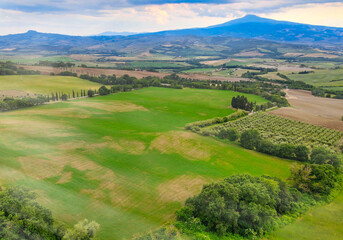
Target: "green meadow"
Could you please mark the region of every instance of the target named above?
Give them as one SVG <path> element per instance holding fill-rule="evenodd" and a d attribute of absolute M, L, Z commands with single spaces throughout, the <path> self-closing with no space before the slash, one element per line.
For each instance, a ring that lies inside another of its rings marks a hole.
<path fill-rule="evenodd" d="M 292 239 L 303 240 L 312 240 L 333 239 L 338 240 L 343 238 L 343 196 L 342 192 L 334 201 L 327 205 L 317 207 L 312 210 L 307 214 L 299 219 L 295 222 L 280 229 L 272 234 L 269 239 L 278 240 L 288 240 Z"/>
<path fill-rule="evenodd" d="M 8 76 L 0 76 L 0 90 L 15 90 L 27 92 L 33 94 L 49 94 L 57 92 L 72 93 L 72 90 L 78 91 L 83 90 L 93 89 L 97 89 L 102 85 L 75 77 L 56 76 L 34 75 L 10 75 Z"/>
<path fill-rule="evenodd" d="M 214 90 L 150 88 L 124 93 L 113 94 L 108 96 L 67 101 L 0 114 L 0 185 L 24 185 L 38 193 L 40 203 L 52 210 L 54 216 L 62 222 L 73 224 L 84 218 L 95 220 L 101 225 L 98 237 L 102 239 L 118 239 L 129 238 L 133 235 L 155 229 L 173 219 L 175 210 L 179 209 L 187 198 L 199 192 L 203 184 L 219 180 L 233 174 L 248 173 L 255 175 L 267 174 L 285 179 L 289 176 L 289 167 L 293 162 L 265 155 L 244 149 L 237 145 L 198 135 L 184 130 L 186 124 L 192 122 L 230 114 L 234 111 L 229 108 L 230 99 L 239 93 Z M 247 94 L 249 101 L 266 102 L 263 98 Z"/>
<path fill-rule="evenodd" d="M 298 81 L 303 81 L 309 84 L 319 87 L 319 86 L 332 88 L 335 87 L 343 87 L 343 69 L 327 69 L 325 70 L 314 70 L 314 73 L 304 74 L 293 74 L 289 73 L 287 74 L 290 79 Z"/>

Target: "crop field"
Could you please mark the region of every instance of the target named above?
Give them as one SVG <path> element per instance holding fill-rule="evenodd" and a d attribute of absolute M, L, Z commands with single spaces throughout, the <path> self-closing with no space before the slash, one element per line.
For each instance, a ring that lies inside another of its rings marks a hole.
<path fill-rule="evenodd" d="M 255 129 L 260 132 L 262 138 L 270 140 L 275 143 L 288 143 L 296 145 L 303 144 L 312 147 L 318 145 L 326 145 L 333 148 L 337 147 L 338 143 L 343 136 L 343 133 L 337 130 L 312 125 L 307 123 L 296 121 L 282 117 L 265 113 L 258 113 L 233 121 L 214 126 L 211 130 L 218 131 L 222 128 L 235 128 L 241 133 L 246 130 Z"/>
<path fill-rule="evenodd" d="M 181 207 L 184 200 L 200 191 L 202 185 L 237 173 L 250 173 L 256 175 L 268 174 L 286 179 L 289 175 L 289 167 L 293 162 L 265 155 L 244 149 L 235 144 L 227 143 L 182 130 L 187 123 L 230 114 L 234 111 L 228 107 L 229 100 L 238 93 L 214 90 L 148 88 L 125 93 L 63 102 L 9 112 L 0 114 L 0 184 L 5 185 L 12 184 L 26 186 L 38 193 L 40 203 L 52 210 L 54 217 L 71 225 L 83 218 L 95 220 L 101 225 L 98 237 L 102 239 L 117 239 L 128 238 L 134 234 L 156 228 L 173 218 L 175 210 Z M 266 102 L 257 96 L 247 95 L 249 101 Z"/>
<path fill-rule="evenodd" d="M 13 91 L 13 90 L 26 92 L 32 94 L 50 94 L 53 92 L 59 92 L 70 93 L 74 90 L 76 91 L 92 89 L 97 89 L 102 85 L 75 77 L 57 76 L 31 75 L 12 75 L 10 76 L 0 76 L 0 90 L 3 94 L 6 91 Z"/>
<path fill-rule="evenodd" d="M 341 121 L 343 110 L 343 100 L 339 99 L 333 99 L 317 97 L 313 96 L 310 91 L 297 90 L 289 89 L 285 89 L 286 97 L 288 101 L 292 107 L 282 108 L 269 112 L 269 113 L 289 118 L 294 120 L 307 122 L 312 124 L 343 131 L 343 121 Z"/>

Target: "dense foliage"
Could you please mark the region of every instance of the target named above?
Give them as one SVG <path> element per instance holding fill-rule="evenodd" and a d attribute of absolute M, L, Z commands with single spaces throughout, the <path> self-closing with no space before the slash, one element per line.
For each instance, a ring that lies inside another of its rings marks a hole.
<path fill-rule="evenodd" d="M 27 70 L 21 67 L 18 68 L 15 64 L 9 61 L 5 61 L 7 62 L 0 62 L 0 75 L 29 75 L 40 74 L 40 72 L 38 71 L 31 70 Z"/>
<path fill-rule="evenodd" d="M 49 101 L 47 97 L 43 96 L 37 96 L 37 97 L 13 98 L 5 98 L 1 100 L 0 101 L 0 111 L 7 111 L 12 110 L 29 107 L 43 104 L 44 103 Z"/>
<path fill-rule="evenodd" d="M 329 196 L 333 190 L 340 188 L 341 184 L 341 177 L 340 170 L 331 165 L 325 164 L 321 165 L 317 164 L 304 164 L 306 165 L 294 166 L 292 169 L 291 180 L 296 188 L 303 192 L 309 193 L 313 195 L 318 198 L 322 196 Z"/>
<path fill-rule="evenodd" d="M 243 96 L 239 95 L 235 97 L 232 97 L 231 104 L 231 105 L 233 108 L 237 108 L 245 110 L 250 112 L 251 110 L 252 112 L 254 104 L 253 102 L 249 102 L 246 96 L 242 95 Z"/>
<path fill-rule="evenodd" d="M 26 189 L 18 187 L 11 187 L 13 188 L 0 189 L 0 239 L 9 239 L 13 240 L 30 239 L 34 240 L 43 239 L 59 240 L 63 239 L 68 240 L 84 240 L 91 239 L 94 237 L 99 225 L 93 221 L 84 220 L 77 224 L 72 228 L 69 229 L 61 225 L 57 227 L 50 211 L 41 206 L 35 201 L 36 197 L 35 193 L 31 192 Z"/>

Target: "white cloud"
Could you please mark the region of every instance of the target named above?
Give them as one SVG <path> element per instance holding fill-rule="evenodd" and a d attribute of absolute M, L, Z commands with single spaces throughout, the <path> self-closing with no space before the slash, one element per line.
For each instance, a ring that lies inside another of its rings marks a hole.
<path fill-rule="evenodd" d="M 278 11 L 270 13 L 261 14 L 261 16 L 275 19 L 279 20 L 292 21 L 309 24 L 316 25 L 332 26 L 339 27 L 343 27 L 343 2 L 337 2 L 335 3 L 311 4 L 306 4 L 292 7 L 288 7 L 282 8 Z"/>
<path fill-rule="evenodd" d="M 91 10 L 77 12 L 71 11 L 63 12 L 28 12 L 0 9 L 0 22 L 1 26 L 0 31 L 1 35 L 12 33 L 24 32 L 31 29 L 43 32 L 49 32 L 74 35 L 89 35 L 96 34 L 107 31 L 128 32 L 148 32 L 165 30 L 170 29 L 177 29 L 199 27 L 204 27 L 225 22 L 243 16 L 247 13 L 256 13 L 260 16 L 268 17 L 276 19 L 324 25 L 343 26 L 343 3 L 306 4 L 300 6 L 286 7 L 275 10 L 275 7 L 280 5 L 285 4 L 286 0 L 264 0 L 253 3 L 238 1 L 234 3 L 226 4 L 189 4 L 185 3 L 179 4 L 145 5 L 116 9 L 112 9 L 104 4 L 102 10 Z M 260 13 L 262 8 L 266 9 L 270 8 L 270 13 Z M 80 2 L 67 1 L 70 6 Z M 84 0 L 88 3 L 91 0 Z M 126 0 L 121 0 L 122 4 Z"/>

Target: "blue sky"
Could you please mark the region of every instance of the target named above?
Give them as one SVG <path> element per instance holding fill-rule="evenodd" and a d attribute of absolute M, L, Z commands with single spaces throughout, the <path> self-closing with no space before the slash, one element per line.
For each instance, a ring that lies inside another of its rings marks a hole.
<path fill-rule="evenodd" d="M 176 29 L 207 26 L 222 23 L 249 14 L 255 14 L 262 17 L 320 25 L 338 26 L 343 28 L 343 1 L 307 0 L 257 0 L 253 1 L 243 0 L 191 0 L 187 1 L 177 0 L 169 0 L 165 1 L 157 0 L 81 0 L 0 0 L 0 35 L 22 32 L 32 29 L 43 32 L 50 32 L 74 35 L 91 35 L 107 31 L 126 32 L 147 32 L 171 29 Z"/>

